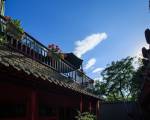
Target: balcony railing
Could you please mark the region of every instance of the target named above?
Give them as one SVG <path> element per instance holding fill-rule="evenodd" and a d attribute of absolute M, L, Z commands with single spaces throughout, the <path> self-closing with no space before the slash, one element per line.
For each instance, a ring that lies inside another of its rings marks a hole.
<path fill-rule="evenodd" d="M 52 57 L 49 57 L 48 54 L 50 52 L 46 46 L 45 46 L 33 37 L 27 33 L 26 32 L 21 40 L 16 40 L 9 32 L 8 34 L 6 30 L 7 24 L 7 20 L 2 16 L 0 16 L 0 30 L 1 36 L 5 36 L 7 41 L 5 42 L 5 46 L 6 45 L 10 48 L 25 55 L 25 56 L 30 58 L 40 63 L 49 67 L 55 71 L 68 78 L 84 86 L 88 87 L 92 85 L 93 81 L 91 78 L 86 75 L 80 70 L 77 69 L 67 61 L 63 59 L 60 58 L 56 59 Z"/>

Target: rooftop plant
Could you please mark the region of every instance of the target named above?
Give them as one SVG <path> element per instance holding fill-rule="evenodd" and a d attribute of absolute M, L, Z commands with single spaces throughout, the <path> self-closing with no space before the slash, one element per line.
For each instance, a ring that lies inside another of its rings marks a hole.
<path fill-rule="evenodd" d="M 57 45 L 51 44 L 49 46 L 48 44 L 48 49 L 52 52 L 57 53 L 61 53 L 61 50 L 60 49 Z"/>
<path fill-rule="evenodd" d="M 10 18 L 12 17 L 6 16 L 5 15 L 6 23 L 6 32 L 11 35 L 17 40 L 21 40 L 24 34 L 24 31 L 22 27 L 21 28 L 21 24 L 20 20 L 14 19 Z"/>
<path fill-rule="evenodd" d="M 17 28 L 21 33 L 24 33 L 24 31 L 22 27 L 21 26 L 21 21 L 16 19 L 12 19 L 11 21 Z"/>
<path fill-rule="evenodd" d="M 57 45 L 51 44 L 49 45 L 48 46 L 49 51 L 48 56 L 51 57 L 52 55 L 53 58 L 58 59 L 59 58 L 64 59 L 64 55 L 61 50 Z"/>

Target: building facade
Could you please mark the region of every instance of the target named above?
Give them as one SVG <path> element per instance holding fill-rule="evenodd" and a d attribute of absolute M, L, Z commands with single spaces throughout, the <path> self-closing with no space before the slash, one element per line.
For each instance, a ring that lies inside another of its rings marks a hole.
<path fill-rule="evenodd" d="M 82 112 L 86 111 L 91 112 L 97 116 L 97 120 L 99 120 L 100 98 L 88 91 L 93 84 L 93 80 L 87 76 L 78 68 L 78 69 L 70 62 L 64 59 L 58 57 L 57 59 L 52 56 L 48 57 L 48 48 L 39 42 L 34 38 L 25 32 L 21 38 L 22 39 L 17 39 L 16 34 L 17 36 L 16 30 L 14 26 L 10 29 L 11 25 L 5 17 L 1 16 L 0 20 L 2 28 L 0 34 L 1 39 L 0 52 L 0 120 L 74 120 L 78 110 Z"/>

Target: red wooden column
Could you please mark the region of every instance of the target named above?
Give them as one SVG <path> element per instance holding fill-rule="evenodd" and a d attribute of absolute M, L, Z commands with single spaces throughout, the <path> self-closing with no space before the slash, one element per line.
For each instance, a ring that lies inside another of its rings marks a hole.
<path fill-rule="evenodd" d="M 91 114 L 92 110 L 92 104 L 90 100 L 89 105 L 89 111 Z"/>
<path fill-rule="evenodd" d="M 29 97 L 28 102 L 28 107 L 27 105 L 28 112 L 27 110 L 28 118 L 30 120 L 38 120 L 38 106 L 37 99 L 37 95 L 36 91 L 32 90 Z"/>
<path fill-rule="evenodd" d="M 83 110 L 83 96 L 81 94 L 80 99 L 80 111 L 82 114 Z"/>
<path fill-rule="evenodd" d="M 96 105 L 96 116 L 97 120 L 100 120 L 100 102 L 101 101 L 97 100 Z"/>

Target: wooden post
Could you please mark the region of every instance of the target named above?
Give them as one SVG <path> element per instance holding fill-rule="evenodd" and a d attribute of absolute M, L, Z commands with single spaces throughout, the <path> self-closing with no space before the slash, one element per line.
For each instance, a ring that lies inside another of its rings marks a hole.
<path fill-rule="evenodd" d="M 31 120 L 38 120 L 38 108 L 37 99 L 37 95 L 35 91 L 33 90 L 32 90 L 28 100 L 28 104 L 27 108 L 28 110 L 27 115 L 28 113 L 28 119 Z"/>
<path fill-rule="evenodd" d="M 91 113 L 92 112 L 92 108 L 91 101 L 89 103 L 89 112 Z"/>
<path fill-rule="evenodd" d="M 101 119 L 100 118 L 100 102 L 101 101 L 97 100 L 96 105 L 96 116 L 97 120 Z"/>
<path fill-rule="evenodd" d="M 83 110 L 83 96 L 81 94 L 80 101 L 80 111 L 82 114 Z"/>
<path fill-rule="evenodd" d="M 36 94 L 33 90 L 32 92 L 31 99 L 31 120 L 36 120 Z"/>

